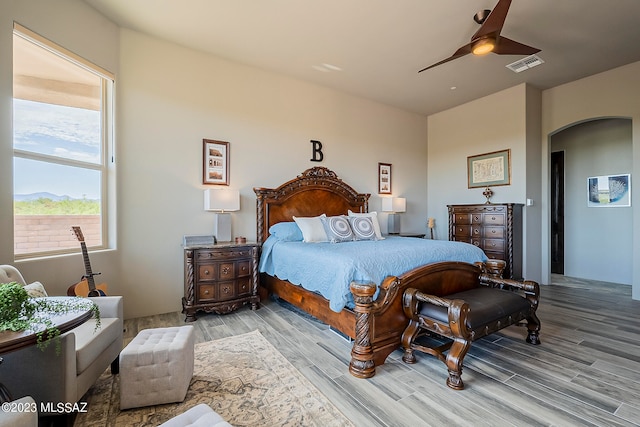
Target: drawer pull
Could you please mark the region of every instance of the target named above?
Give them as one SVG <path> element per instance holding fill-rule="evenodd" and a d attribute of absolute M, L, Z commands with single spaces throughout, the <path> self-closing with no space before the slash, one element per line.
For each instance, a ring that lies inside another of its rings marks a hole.
<path fill-rule="evenodd" d="M 494 234 L 497 232 L 494 230 L 490 231 Z"/>
<path fill-rule="evenodd" d="M 210 294 L 209 293 L 209 290 L 205 290 L 204 293 L 206 295 Z"/>
<path fill-rule="evenodd" d="M 222 270 L 223 274 L 225 274 L 225 275 L 229 273 L 229 267 L 224 266 Z"/>
<path fill-rule="evenodd" d="M 462 232 L 463 230 L 464 229 L 460 228 L 459 231 Z"/>
<path fill-rule="evenodd" d="M 204 274 L 207 275 L 211 274 L 210 273 L 209 270 L 204 270 Z"/>

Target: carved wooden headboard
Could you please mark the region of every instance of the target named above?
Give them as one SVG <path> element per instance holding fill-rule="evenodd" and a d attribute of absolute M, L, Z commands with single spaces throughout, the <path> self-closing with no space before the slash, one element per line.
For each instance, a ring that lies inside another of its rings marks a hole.
<path fill-rule="evenodd" d="M 368 212 L 368 200 L 371 194 L 358 193 L 350 186 L 337 177 L 336 173 L 324 167 L 313 167 L 305 171 L 297 177 L 285 183 L 274 189 L 262 188 L 253 188 L 257 198 L 257 240 L 260 245 L 268 238 L 270 225 L 286 221 L 293 221 L 293 216 L 303 217 L 316 216 L 324 213 L 328 216 L 347 214 L 348 209 L 357 212 Z"/>

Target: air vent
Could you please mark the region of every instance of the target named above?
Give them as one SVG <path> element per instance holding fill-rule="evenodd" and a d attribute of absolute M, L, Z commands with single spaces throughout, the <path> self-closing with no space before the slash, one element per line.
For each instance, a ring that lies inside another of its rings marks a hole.
<path fill-rule="evenodd" d="M 506 65 L 506 67 L 517 73 L 521 72 L 539 65 L 545 62 L 536 55 L 530 55 L 530 56 L 510 64 Z"/>

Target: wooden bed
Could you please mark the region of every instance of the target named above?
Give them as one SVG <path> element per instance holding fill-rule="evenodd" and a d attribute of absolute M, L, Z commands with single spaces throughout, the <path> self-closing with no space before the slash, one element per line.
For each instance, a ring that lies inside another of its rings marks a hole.
<path fill-rule="evenodd" d="M 330 309 L 328 300 L 318 294 L 308 291 L 301 287 L 263 273 L 260 277 L 261 296 L 275 295 L 326 323 L 354 340 L 349 370 L 352 375 L 361 378 L 368 378 L 375 375 L 375 366 L 383 364 L 389 354 L 401 346 L 401 336 L 409 322 L 403 311 L 402 297 L 405 289 L 414 288 L 435 295 L 447 295 L 451 288 L 463 283 L 477 283 L 482 272 L 482 267 L 460 262 L 442 262 L 419 267 L 397 277 L 389 277 L 380 284 L 380 292 L 374 301 L 377 284 L 352 282 L 351 289 L 355 302 L 355 308 L 335 312 Z M 359 193 L 338 178 L 335 172 L 323 167 L 314 167 L 305 171 L 297 177 L 276 188 L 253 188 L 257 198 L 257 240 L 260 245 L 268 238 L 270 226 L 279 222 L 293 221 L 293 216 L 308 217 L 324 213 L 328 216 L 347 214 L 348 209 L 354 212 L 368 212 L 368 201 L 370 194 Z"/>

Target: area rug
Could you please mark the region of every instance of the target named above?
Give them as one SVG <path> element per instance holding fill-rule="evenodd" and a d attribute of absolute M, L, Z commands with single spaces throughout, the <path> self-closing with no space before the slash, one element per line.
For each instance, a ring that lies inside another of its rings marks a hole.
<path fill-rule="evenodd" d="M 197 344 L 195 350 L 194 374 L 184 402 L 119 411 L 119 375 L 112 376 L 107 369 L 83 400 L 87 402 L 88 412 L 78 414 L 74 427 L 101 426 L 115 427 L 124 426 L 156 426 L 200 403 L 208 405 L 234 426 L 354 426 L 345 416 L 256 330 L 245 334 Z"/>

